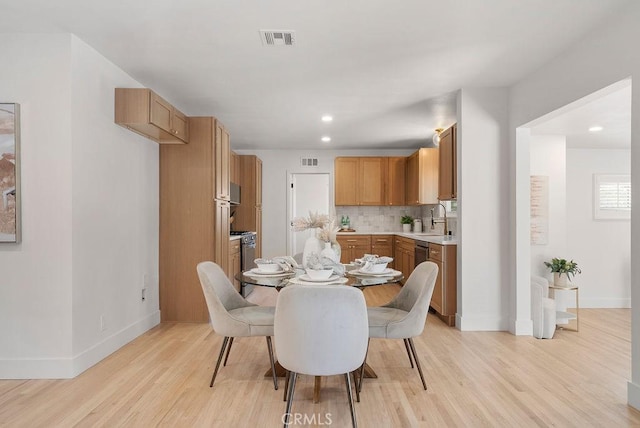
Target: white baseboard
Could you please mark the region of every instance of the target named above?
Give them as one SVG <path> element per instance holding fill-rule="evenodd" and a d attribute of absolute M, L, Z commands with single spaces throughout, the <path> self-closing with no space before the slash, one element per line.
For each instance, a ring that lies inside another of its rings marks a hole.
<path fill-rule="evenodd" d="M 60 379 L 73 378 L 119 349 L 129 342 L 160 323 L 160 311 L 155 312 L 115 333 L 102 341 L 72 358 L 36 359 L 0 360 L 0 379 Z"/>
<path fill-rule="evenodd" d="M 463 316 L 458 313 L 456 315 L 456 328 L 462 331 L 508 331 L 507 321 L 500 317 L 486 316 Z"/>
<path fill-rule="evenodd" d="M 531 319 L 527 320 L 523 320 L 517 319 L 519 320 L 510 320 L 510 325 L 513 327 L 509 330 L 513 335 L 524 336 L 533 336 L 533 323 Z"/>
<path fill-rule="evenodd" d="M 638 410 L 640 410 L 640 385 L 632 382 L 628 382 L 628 404 Z"/>

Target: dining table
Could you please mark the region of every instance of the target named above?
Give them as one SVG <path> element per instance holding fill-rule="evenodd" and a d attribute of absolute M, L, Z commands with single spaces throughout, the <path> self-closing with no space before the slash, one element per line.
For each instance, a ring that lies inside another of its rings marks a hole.
<path fill-rule="evenodd" d="M 402 272 L 392 269 L 387 269 L 380 273 L 369 273 L 356 270 L 345 271 L 345 275 L 335 275 L 331 276 L 329 281 L 316 281 L 310 280 L 305 274 L 305 270 L 301 268 L 296 268 L 289 272 L 259 273 L 254 269 L 236 274 L 235 278 L 241 285 L 241 293 L 246 285 L 250 285 L 274 288 L 278 291 L 289 285 L 298 284 L 340 284 L 355 287 L 362 289 L 374 286 L 394 284 L 400 283 L 404 278 Z M 313 399 L 314 403 L 318 403 L 320 398 L 321 376 L 315 376 L 314 395 Z M 375 372 L 366 362 L 363 368 L 365 378 L 378 378 Z M 286 369 L 276 360 L 275 365 L 276 375 L 279 377 L 286 377 Z M 270 369 L 263 375 L 266 377 L 272 377 L 272 370 Z"/>

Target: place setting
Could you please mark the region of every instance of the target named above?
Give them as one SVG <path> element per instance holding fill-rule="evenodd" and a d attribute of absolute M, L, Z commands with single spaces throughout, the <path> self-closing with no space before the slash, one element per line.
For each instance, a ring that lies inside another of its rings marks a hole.
<path fill-rule="evenodd" d="M 348 274 L 359 277 L 394 277 L 403 274 L 399 271 L 387 267 L 389 263 L 393 261 L 393 258 L 385 256 L 381 257 L 371 254 L 365 254 L 361 259 L 357 259 L 350 265 L 357 267 L 354 269 L 348 270 Z"/>
<path fill-rule="evenodd" d="M 259 258 L 254 260 L 254 262 L 257 267 L 245 272 L 247 276 L 267 278 L 272 277 L 272 278 L 283 277 L 295 274 L 296 269 L 300 269 L 297 263 L 291 256 L 283 256 L 270 259 Z"/>
<path fill-rule="evenodd" d="M 313 252 L 308 258 L 306 268 L 304 268 L 305 273 L 289 279 L 288 283 L 308 285 L 312 284 L 317 285 L 321 284 L 325 285 L 332 284 L 344 284 L 348 282 L 348 278 L 344 278 L 344 266 L 326 257 L 323 257 Z"/>

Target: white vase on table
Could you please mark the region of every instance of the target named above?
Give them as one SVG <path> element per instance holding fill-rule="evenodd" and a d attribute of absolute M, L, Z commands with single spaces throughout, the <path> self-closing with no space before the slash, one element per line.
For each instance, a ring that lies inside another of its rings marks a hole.
<path fill-rule="evenodd" d="M 339 263 L 341 254 L 341 247 L 337 242 L 332 244 L 331 242 L 324 242 L 324 248 L 321 253 L 321 256 L 327 258 L 331 260 L 335 263 Z"/>
<path fill-rule="evenodd" d="M 315 235 L 308 238 L 305 242 L 303 252 L 302 263 L 303 267 L 307 268 L 308 259 L 312 254 L 316 254 L 320 256 L 324 248 L 323 241 L 319 240 Z"/>

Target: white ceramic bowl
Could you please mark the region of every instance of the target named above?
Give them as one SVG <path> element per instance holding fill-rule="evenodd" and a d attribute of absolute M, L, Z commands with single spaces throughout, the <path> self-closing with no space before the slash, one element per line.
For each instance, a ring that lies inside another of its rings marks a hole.
<path fill-rule="evenodd" d="M 275 263 L 257 263 L 257 268 L 264 272 L 277 272 L 281 270 L 279 264 Z"/>
<path fill-rule="evenodd" d="M 328 279 L 333 273 L 333 269 L 329 268 L 331 269 L 314 270 L 316 269 L 306 269 L 306 272 L 309 277 L 313 280 L 319 280 Z"/>
<path fill-rule="evenodd" d="M 374 264 L 371 268 L 369 272 L 374 273 L 380 273 L 384 272 L 387 267 L 388 263 L 377 263 L 379 264 Z"/>

